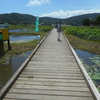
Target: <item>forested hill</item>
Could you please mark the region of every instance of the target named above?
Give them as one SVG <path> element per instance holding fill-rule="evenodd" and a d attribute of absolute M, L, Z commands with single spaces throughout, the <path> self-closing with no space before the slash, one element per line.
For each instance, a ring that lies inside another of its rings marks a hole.
<path fill-rule="evenodd" d="M 76 16 L 71 17 L 66 19 L 66 23 L 72 23 L 74 25 L 82 25 L 82 21 L 87 18 L 89 18 L 91 20 L 95 20 L 100 14 L 100 13 L 95 13 L 91 14 L 87 14 Z"/>
<path fill-rule="evenodd" d="M 0 14 L 0 23 L 16 24 L 24 24 L 28 25 L 31 24 L 35 24 L 36 16 L 31 15 L 27 14 L 12 13 L 10 14 Z M 95 20 L 96 18 L 96 16 L 97 18 L 99 14 L 100 16 L 100 13 L 95 13 L 91 14 L 86 14 L 78 16 L 74 16 L 69 18 L 63 19 L 56 18 L 44 17 L 40 17 L 40 23 L 48 25 L 52 25 L 50 24 L 55 23 L 59 21 L 59 20 L 63 22 L 65 24 L 66 24 L 81 25 L 83 20 L 86 18 L 90 18 L 91 20 Z"/>
<path fill-rule="evenodd" d="M 36 17 L 31 15 L 26 14 L 12 13 L 10 14 L 0 14 L 0 23 L 4 23 L 15 24 L 33 24 L 34 20 L 35 22 Z"/>

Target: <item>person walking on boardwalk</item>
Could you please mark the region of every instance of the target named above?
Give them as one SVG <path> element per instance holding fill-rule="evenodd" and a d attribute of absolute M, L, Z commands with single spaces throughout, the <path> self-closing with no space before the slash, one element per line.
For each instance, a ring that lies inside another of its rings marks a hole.
<path fill-rule="evenodd" d="M 62 22 L 60 20 L 59 23 L 57 27 L 58 37 L 58 39 L 56 40 L 61 41 L 60 38 L 61 33 L 62 31 L 62 27 L 61 26 Z"/>

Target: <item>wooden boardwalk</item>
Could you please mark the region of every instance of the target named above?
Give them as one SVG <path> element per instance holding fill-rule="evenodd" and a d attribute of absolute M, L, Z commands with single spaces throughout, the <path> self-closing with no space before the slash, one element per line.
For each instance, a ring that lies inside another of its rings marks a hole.
<path fill-rule="evenodd" d="M 79 66 L 76 61 L 73 54 L 70 49 L 70 48 L 63 35 L 61 33 L 61 38 L 62 42 L 57 41 L 57 35 L 56 28 L 55 30 L 54 28 L 41 45 L 35 54 L 31 59 L 25 68 L 20 75 L 11 88 L 6 95 L 3 100 L 95 100 L 92 95 L 83 76 L 81 71 L 80 70 Z"/>

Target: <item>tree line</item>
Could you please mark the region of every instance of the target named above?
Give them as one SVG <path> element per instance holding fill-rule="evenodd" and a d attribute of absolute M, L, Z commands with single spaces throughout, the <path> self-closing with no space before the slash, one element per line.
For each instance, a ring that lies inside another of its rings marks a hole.
<path fill-rule="evenodd" d="M 98 16 L 95 20 L 91 20 L 91 18 L 85 18 L 82 22 L 82 23 L 84 26 L 88 26 L 92 25 L 95 26 L 100 26 L 100 15 L 98 15 Z"/>

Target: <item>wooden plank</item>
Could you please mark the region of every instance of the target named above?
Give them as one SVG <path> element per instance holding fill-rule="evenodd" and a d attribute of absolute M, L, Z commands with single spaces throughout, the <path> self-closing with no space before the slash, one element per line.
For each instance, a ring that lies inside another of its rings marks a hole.
<path fill-rule="evenodd" d="M 66 73 L 77 74 L 81 74 L 81 72 L 79 71 L 68 71 L 70 70 L 64 71 L 58 71 L 50 70 L 52 71 L 48 70 L 35 70 L 29 69 L 25 69 L 25 71 L 30 72 L 37 73 L 41 72 L 39 73 L 63 73 L 68 74 Z"/>
<path fill-rule="evenodd" d="M 49 67 L 51 66 L 47 67 L 49 66 L 38 67 L 31 65 L 27 65 L 30 66 L 25 68 L 25 69 L 29 69 L 30 71 L 30 69 L 35 70 L 53 70 L 53 69 L 57 71 L 57 70 L 61 70 L 64 71 L 62 70 L 67 71 L 67 70 L 71 71 L 76 70 L 74 71 L 79 71 L 81 70 L 77 67 L 78 68 L 72 67 L 66 67 L 68 66 L 64 67 Z"/>
<path fill-rule="evenodd" d="M 49 52 L 47 55 L 44 51 L 45 54 L 43 55 L 42 53 L 40 54 L 37 53 L 34 57 L 34 58 L 31 59 L 34 60 L 36 59 L 37 60 L 41 59 L 42 61 L 42 59 L 47 60 L 54 60 L 52 59 L 59 60 L 66 60 L 66 61 L 70 59 L 73 59 L 74 61 L 74 57 L 71 55 L 69 55 L 65 54 L 67 55 L 55 53 L 54 52 L 50 54 L 52 55 L 49 55 Z M 63 51 L 63 53 L 64 53 L 64 52 Z"/>
<path fill-rule="evenodd" d="M 6 96 L 6 98 L 10 99 L 11 100 L 13 97 L 13 99 L 17 99 L 20 100 L 18 99 L 30 100 L 93 100 L 93 98 L 91 97 L 85 97 L 81 96 L 83 97 L 73 96 L 64 96 L 58 95 L 60 96 L 56 95 L 58 96 L 54 95 L 40 95 L 26 94 L 19 94 L 21 93 L 16 94 L 12 93 L 8 93 Z M 5 98 L 4 100 L 6 100 Z M 33 99 L 33 98 L 34 98 L 35 99 Z"/>
<path fill-rule="evenodd" d="M 49 76 L 73 76 L 71 77 L 75 76 L 82 77 L 82 74 L 78 74 L 72 73 L 74 74 L 68 73 L 51 73 L 53 74 L 49 73 L 33 73 L 31 70 L 30 72 L 28 71 L 29 72 L 25 71 L 21 73 L 23 74 L 21 75 L 36 75 Z"/>
<path fill-rule="evenodd" d="M 75 65 L 72 65 L 72 67 L 69 63 L 67 66 L 62 65 L 64 66 L 59 66 L 62 64 L 57 65 L 53 64 L 55 65 L 51 64 L 51 65 L 46 64 L 48 65 L 44 64 L 40 64 L 38 63 L 37 65 L 33 63 L 34 64 L 30 63 L 29 63 L 26 68 L 52 68 L 57 69 L 55 68 L 60 69 L 73 69 L 71 70 L 78 69 L 79 71 L 79 67 Z"/>
<path fill-rule="evenodd" d="M 50 63 L 51 61 L 52 64 L 59 63 L 59 64 L 62 63 L 60 64 L 64 63 L 65 63 L 65 64 L 69 62 L 74 64 L 75 63 L 76 63 L 75 59 L 63 60 L 55 60 L 57 59 L 53 60 L 48 60 L 42 59 L 44 60 L 32 60 L 29 62 L 33 62 L 33 61 L 37 63 Z"/>
<path fill-rule="evenodd" d="M 56 65 L 56 66 L 70 66 L 73 65 L 73 66 L 76 66 L 78 64 L 74 62 L 74 64 L 73 63 L 72 61 L 71 62 L 68 62 L 66 61 L 66 62 L 62 63 L 61 62 L 59 63 L 59 62 L 53 62 L 53 63 L 50 63 L 50 62 L 42 62 L 40 61 L 40 62 L 37 62 L 37 61 L 30 61 L 29 63 L 31 63 L 31 64 L 38 64 L 39 65 L 41 64 L 41 65 L 46 65 L 46 66 L 55 66 Z M 76 64 L 74 65 L 74 64 Z M 67 64 L 67 65 L 66 65 Z"/>
<path fill-rule="evenodd" d="M 76 87 L 74 86 L 79 87 L 87 87 L 87 85 L 83 83 L 77 82 L 77 84 L 73 82 L 67 82 L 65 83 L 61 82 L 63 83 L 59 82 L 61 83 L 55 82 L 49 82 L 41 81 L 43 82 L 39 81 L 41 82 L 34 81 L 36 82 L 30 81 L 25 81 L 19 80 L 21 81 L 17 80 L 15 83 L 15 84 L 19 84 L 24 85 L 22 84 L 27 85 L 28 83 L 28 85 L 32 84 L 30 85 L 47 85 L 51 86 L 49 85 L 57 86 L 61 86 L 65 87 L 68 86 L 66 87 L 70 86 L 69 87 L 73 86 Z"/>
<path fill-rule="evenodd" d="M 33 64 L 34 67 L 35 65 L 38 66 L 47 66 L 51 67 L 51 66 L 55 67 L 56 66 L 61 67 L 62 66 L 63 67 L 70 66 L 74 67 L 72 66 L 77 66 L 78 67 L 77 63 L 72 64 L 74 63 L 73 62 L 69 62 L 61 63 L 58 62 L 56 63 L 57 62 L 53 63 L 42 62 L 38 62 L 38 63 L 34 61 L 32 63 L 30 60 L 29 64 Z M 67 65 L 65 64 L 67 63 Z"/>
<path fill-rule="evenodd" d="M 45 58 L 43 59 L 47 58 L 47 59 L 55 57 L 56 58 L 64 59 L 71 58 L 75 58 L 71 55 L 59 55 L 61 56 L 57 55 L 56 56 L 54 55 L 48 55 L 50 54 L 46 55 L 48 54 L 42 55 L 40 57 L 40 55 L 36 53 L 34 56 L 36 58 Z M 66 50 L 65 52 L 67 52 Z M 39 51 L 38 50 L 38 52 L 39 52 Z M 63 53 L 64 53 L 64 52 L 63 51 Z M 32 59 L 33 59 L 33 58 L 32 57 Z"/>
<path fill-rule="evenodd" d="M 78 91 L 80 92 L 72 91 L 58 91 L 54 90 L 56 91 L 50 90 L 39 90 L 33 89 L 35 90 L 29 89 L 22 89 L 24 90 L 20 89 L 12 89 L 8 92 L 10 93 L 14 93 L 27 94 L 40 95 L 38 94 L 43 95 L 54 95 L 58 96 L 56 95 L 60 96 L 58 95 L 63 96 L 73 96 L 86 97 L 91 97 L 91 94 L 89 92 L 85 92 L 81 91 L 83 92 Z"/>
<path fill-rule="evenodd" d="M 72 76 L 45 76 L 39 75 L 41 76 L 37 75 L 20 75 L 20 77 L 27 78 L 41 78 L 54 79 L 66 79 L 64 80 L 69 79 L 81 80 L 85 80 L 84 79 L 83 77 L 78 77 L 74 76 L 70 77 Z"/>
<path fill-rule="evenodd" d="M 19 77 L 18 80 L 29 81 L 34 81 L 32 82 L 36 81 L 40 81 L 53 82 L 65 82 L 63 83 L 70 82 L 76 82 L 74 83 L 80 82 L 86 84 L 85 80 L 78 80 L 72 79 L 74 80 L 71 79 L 67 80 L 69 79 L 63 80 L 65 79 L 53 79 L 41 78 L 31 78 L 33 77 L 27 78 Z"/>
<path fill-rule="evenodd" d="M 43 68 L 45 67 L 41 68 L 43 67 L 40 68 L 36 67 L 36 68 L 31 65 L 32 66 L 27 65 L 30 66 L 24 69 L 29 70 L 33 70 L 31 71 L 35 70 L 33 71 L 38 70 L 44 70 L 44 71 L 48 70 L 53 71 L 51 70 L 58 71 L 80 71 L 80 69 L 76 68 L 69 68 L 71 67 L 64 68 L 60 68 L 56 67 L 52 68 L 51 67 L 47 67 Z"/>
<path fill-rule="evenodd" d="M 33 85 L 23 85 L 19 84 L 15 84 L 11 87 L 14 88 L 27 89 L 34 89 L 32 90 L 37 89 L 42 89 L 46 90 L 44 89 L 52 90 L 63 91 L 61 90 L 70 91 L 85 91 L 83 92 L 88 91 L 89 93 L 89 89 L 86 87 L 79 87 L 81 88 L 77 87 L 68 87 L 70 86 L 66 87 L 60 86 L 61 87 L 57 86 L 47 86 L 43 85 L 45 86 Z"/>

